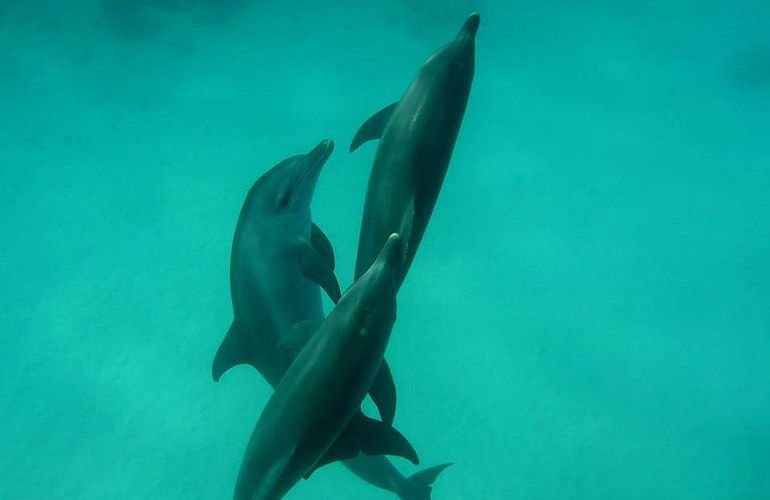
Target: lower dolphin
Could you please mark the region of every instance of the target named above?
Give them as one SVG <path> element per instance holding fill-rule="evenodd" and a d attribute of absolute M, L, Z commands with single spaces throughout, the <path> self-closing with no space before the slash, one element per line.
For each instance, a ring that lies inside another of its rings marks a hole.
<path fill-rule="evenodd" d="M 360 406 L 380 366 L 396 316 L 396 301 L 395 274 L 400 264 L 402 247 L 400 237 L 394 233 L 388 240 L 371 268 L 346 291 L 333 310 L 304 344 L 265 406 L 249 441 L 237 479 L 235 493 L 235 500 L 274 500 L 282 498 L 301 477 L 307 477 L 317 468 L 333 461 L 354 457 L 360 453 L 398 455 L 418 464 L 417 454 L 405 438 L 391 426 L 365 417 L 360 410 Z M 285 349 L 293 348 L 292 338 L 286 340 Z"/>

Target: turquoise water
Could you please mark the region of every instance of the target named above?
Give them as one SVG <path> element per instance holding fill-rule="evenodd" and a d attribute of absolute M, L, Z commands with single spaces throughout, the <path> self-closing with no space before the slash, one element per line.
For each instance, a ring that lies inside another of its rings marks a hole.
<path fill-rule="evenodd" d="M 453 36 L 471 10 L 483 15 L 477 41 L 476 77 L 458 143 L 432 220 L 399 298 L 399 315 L 387 353 L 400 392 L 396 425 L 415 444 L 424 465 L 455 461 L 435 484 L 434 499 L 713 499 L 770 499 L 770 2 L 603 2 L 458 0 L 437 5 L 418 1 L 344 2 L 86 1 L 0 1 L 0 271 L 3 284 L 0 347 L 0 499 L 221 499 L 230 498 L 244 446 L 270 390 L 251 368 L 237 367 L 217 385 L 210 378 L 210 361 L 231 319 L 228 273 L 231 236 L 244 195 L 255 178 L 280 160 L 332 137 L 338 146 L 321 175 L 313 205 L 314 215 L 335 246 L 340 282 L 349 285 L 373 144 L 349 155 L 346 146 L 363 119 L 400 96 L 427 55 Z M 337 464 L 296 485 L 290 499 L 394 499 L 364 483 Z M 396 458 L 404 474 L 417 469 Z"/>

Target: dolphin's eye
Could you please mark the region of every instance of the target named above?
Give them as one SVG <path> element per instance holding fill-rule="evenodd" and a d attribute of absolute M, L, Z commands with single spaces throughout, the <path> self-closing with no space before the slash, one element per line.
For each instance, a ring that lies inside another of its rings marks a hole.
<path fill-rule="evenodd" d="M 279 208 L 285 208 L 288 204 L 290 200 L 290 195 L 289 191 L 283 191 L 277 196 L 276 201 L 276 203 Z"/>

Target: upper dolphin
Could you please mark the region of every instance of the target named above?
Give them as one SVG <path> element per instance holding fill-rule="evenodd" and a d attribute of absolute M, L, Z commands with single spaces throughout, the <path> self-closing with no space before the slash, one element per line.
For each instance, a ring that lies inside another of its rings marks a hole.
<path fill-rule="evenodd" d="M 351 152 L 366 141 L 381 138 L 370 176 L 362 220 L 355 271 L 355 277 L 361 276 L 374 260 L 383 244 L 390 234 L 396 232 L 402 235 L 404 242 L 403 262 L 397 280 L 397 287 L 401 285 L 411 264 L 430 218 L 444 178 L 464 114 L 474 74 L 475 38 L 480 22 L 480 14 L 474 13 L 468 17 L 455 38 L 428 58 L 400 101 L 386 107 L 367 120 L 357 132 L 350 146 Z"/>
<path fill-rule="evenodd" d="M 480 15 L 474 12 L 467 19 L 454 39 L 428 58 L 400 100 L 386 107 L 368 119 L 357 132 L 350 146 L 351 152 L 366 141 L 381 138 L 370 175 L 362 219 L 354 277 L 360 277 L 371 264 L 390 233 L 399 233 L 404 240 L 402 262 L 397 278 L 397 289 L 401 285 L 412 262 L 428 223 L 444 179 L 464 114 L 474 74 L 475 56 L 475 38 L 480 22 Z M 393 379 L 385 365 L 376 378 L 372 389 L 381 396 L 380 406 L 390 414 L 396 406 L 395 386 L 387 382 Z"/>
<path fill-rule="evenodd" d="M 284 346 L 289 349 L 296 346 L 301 349 L 268 401 L 257 423 L 247 446 L 236 484 L 235 500 L 281 499 L 300 478 L 309 476 L 314 469 L 336 460 L 353 457 L 362 451 L 367 454 L 397 454 L 417 463 L 417 455 L 405 438 L 387 424 L 364 417 L 359 408 L 381 364 L 396 314 L 395 280 L 402 250 L 399 236 L 394 234 L 386 242 L 379 256 L 368 272 L 348 289 L 331 312 L 312 335 L 306 335 L 307 322 L 287 334 Z"/>

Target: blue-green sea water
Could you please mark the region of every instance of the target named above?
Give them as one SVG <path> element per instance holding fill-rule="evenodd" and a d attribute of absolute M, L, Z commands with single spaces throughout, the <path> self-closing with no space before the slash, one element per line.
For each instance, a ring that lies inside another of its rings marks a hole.
<path fill-rule="evenodd" d="M 470 11 L 480 11 L 475 80 L 456 149 L 430 225 L 399 297 L 398 318 L 387 353 L 399 389 L 396 425 L 418 449 L 423 465 L 456 462 L 436 482 L 433 499 L 770 499 L 770 1 L 504 1 L 500 0 L 321 2 L 179 0 L 0 0 L 0 326 L 0 499 L 230 499 L 246 440 L 271 390 L 252 368 L 239 367 L 214 384 L 209 364 L 232 318 L 228 280 L 230 244 L 240 205 L 251 183 L 271 166 L 330 137 L 338 144 L 319 181 L 312 211 L 335 247 L 342 288 L 351 281 L 363 201 L 375 145 L 348 154 L 346 145 L 365 118 L 400 96 L 426 57 L 453 36 Z M 372 488 L 335 463 L 294 487 L 289 499 L 390 499 L 392 494 Z M 402 459 L 394 461 L 405 474 L 417 469 Z"/>

